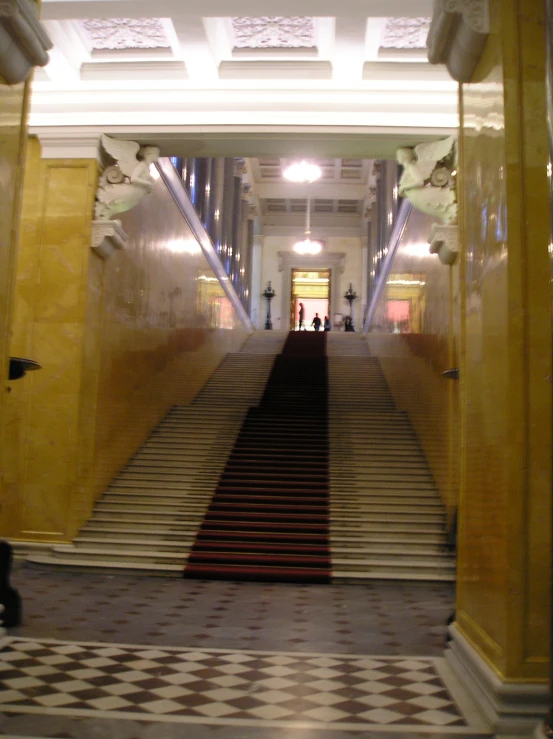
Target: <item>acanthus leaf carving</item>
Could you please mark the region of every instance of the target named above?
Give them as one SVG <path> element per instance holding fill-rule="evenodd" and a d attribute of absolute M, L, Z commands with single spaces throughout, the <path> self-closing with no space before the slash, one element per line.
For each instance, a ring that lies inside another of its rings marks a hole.
<path fill-rule="evenodd" d="M 235 48 L 311 48 L 315 46 L 315 30 L 313 18 L 307 17 L 233 17 L 231 21 L 233 30 Z"/>
<path fill-rule="evenodd" d="M 431 18 L 416 17 L 414 18 L 388 18 L 386 23 L 381 45 L 382 48 L 404 49 L 424 49 L 426 46 L 426 40 L 430 25 Z"/>
<path fill-rule="evenodd" d="M 80 23 L 91 43 L 94 50 L 144 49 L 160 48 L 169 48 L 170 44 L 165 32 L 161 19 L 157 18 L 95 18 L 82 20 Z"/>

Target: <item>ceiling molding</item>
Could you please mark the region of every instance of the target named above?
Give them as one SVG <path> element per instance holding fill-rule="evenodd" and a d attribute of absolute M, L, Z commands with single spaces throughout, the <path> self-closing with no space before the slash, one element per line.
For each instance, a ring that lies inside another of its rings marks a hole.
<path fill-rule="evenodd" d="M 250 16 L 252 9 L 252 0 L 233 0 L 232 4 L 227 0 L 203 0 L 200 6 L 196 3 L 177 2 L 173 0 L 158 0 L 154 3 L 150 0 L 106 0 L 99 2 L 92 0 L 42 0 L 42 17 L 48 19 L 106 17 L 106 5 L 109 5 L 109 16 L 114 17 L 145 17 L 154 6 L 156 17 L 169 17 L 177 14 L 183 18 L 197 17 L 199 11 L 206 17 Z M 295 16 L 322 17 L 370 16 L 379 17 L 401 16 L 430 17 L 432 13 L 432 0 L 374 0 L 366 0 L 362 3 L 357 0 L 342 0 L 338 3 L 334 0 L 279 0 L 278 8 L 280 16 L 287 17 Z M 263 5 L 263 0 L 258 0 L 254 7 L 261 16 L 264 10 L 274 9 L 274 3 Z"/>
<path fill-rule="evenodd" d="M 278 251 L 279 273 L 285 269 L 298 268 L 306 268 L 306 265 L 315 270 L 338 268 L 343 275 L 345 267 L 346 253 L 342 252 L 322 252 L 317 255 L 303 256 L 291 251 Z"/>
<path fill-rule="evenodd" d="M 245 79 L 256 80 L 260 79 L 283 80 L 329 80 L 332 76 L 332 66 L 329 62 L 321 61 L 294 61 L 290 60 L 282 61 L 264 61 L 256 60 L 254 61 L 223 61 L 219 66 L 219 79 L 224 80 L 232 80 Z"/>
<path fill-rule="evenodd" d="M 367 186 L 365 182 L 360 182 L 356 184 L 338 180 L 327 183 L 313 183 L 308 185 L 299 183 L 291 183 L 284 181 L 267 183 L 262 181 L 255 184 L 255 191 L 260 199 L 274 198 L 305 198 L 310 197 L 312 201 L 316 199 L 340 199 L 361 200 L 366 196 Z"/>
<path fill-rule="evenodd" d="M 440 82 L 447 83 L 452 80 L 444 68 L 434 67 L 428 63 L 427 57 L 421 57 L 419 61 L 404 62 L 398 61 L 389 61 L 367 62 L 363 65 L 363 79 L 373 81 L 393 81 L 404 82 L 411 81 Z"/>
<path fill-rule="evenodd" d="M 80 76 L 83 81 L 106 80 L 152 80 L 159 79 L 186 80 L 188 76 L 185 64 L 181 61 L 136 61 L 134 62 L 100 62 L 84 63 L 81 67 Z"/>

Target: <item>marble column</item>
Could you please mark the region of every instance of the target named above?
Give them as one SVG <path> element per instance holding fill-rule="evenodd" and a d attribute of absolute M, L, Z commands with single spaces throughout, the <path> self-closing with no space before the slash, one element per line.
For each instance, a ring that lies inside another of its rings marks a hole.
<path fill-rule="evenodd" d="M 262 329 L 264 321 L 264 316 L 262 312 L 261 297 L 262 289 L 261 285 L 262 259 L 264 239 L 263 235 L 259 231 L 259 227 L 254 219 L 252 233 L 252 245 L 250 301 L 250 316 L 253 324 L 256 329 Z"/>
<path fill-rule="evenodd" d="M 232 245 L 234 218 L 235 158 L 225 158 L 224 163 L 224 183 L 222 240 L 221 259 L 226 273 L 230 276 L 232 251 Z"/>
<path fill-rule="evenodd" d="M 235 174 L 234 178 L 233 197 L 233 213 L 231 253 L 230 262 L 230 278 L 235 289 L 239 294 L 239 275 L 241 256 L 241 249 L 242 245 L 241 241 L 242 225 L 242 183 L 240 175 Z"/>
<path fill-rule="evenodd" d="M 193 189 L 191 193 L 191 200 L 195 209 L 204 224 L 208 210 L 208 203 L 206 207 L 206 186 L 210 170 L 211 159 L 206 158 L 195 158 Z"/>
<path fill-rule="evenodd" d="M 460 479 L 457 546 L 456 618 L 447 655 L 449 664 L 470 691 L 497 736 L 530 737 L 548 709 L 551 620 L 551 543 L 552 453 L 550 236 L 551 230 L 545 73 L 545 6 L 542 0 L 489 0 L 490 32 L 473 80 L 460 86 L 459 168 L 458 173 L 461 305 L 460 312 Z"/>
<path fill-rule="evenodd" d="M 212 163 L 209 211 L 207 229 L 215 249 L 222 263 L 223 260 L 223 209 L 225 158 L 214 158 Z"/>

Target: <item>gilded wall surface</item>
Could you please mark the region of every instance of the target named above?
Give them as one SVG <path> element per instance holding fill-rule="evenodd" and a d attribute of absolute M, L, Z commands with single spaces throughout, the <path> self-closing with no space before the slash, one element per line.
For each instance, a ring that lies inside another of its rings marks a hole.
<path fill-rule="evenodd" d="M 172 404 L 189 402 L 228 351 L 239 347 L 246 335 L 177 208 L 159 179 L 152 194 L 132 211 L 122 215 L 123 226 L 129 237 L 127 247 L 104 261 L 90 248 L 92 211 L 98 172 L 95 160 L 41 160 L 38 141 L 30 141 L 24 190 L 20 251 L 17 272 L 12 352 L 34 358 L 44 367 L 13 384 L 2 432 L 7 488 L 4 502 L 4 533 L 14 538 L 47 541 L 66 541 L 86 519 L 96 498 Z"/>
<path fill-rule="evenodd" d="M 26 88 L 24 84 L 9 86 L 0 84 L 0 425 L 5 413 L 6 389 L 10 350 L 9 343 L 9 336 L 13 283 L 17 243 L 18 214 L 20 203 L 23 153 L 26 136 L 25 129 Z M 5 471 L 0 467 L 0 495 L 5 485 Z"/>
<path fill-rule="evenodd" d="M 411 213 L 396 252 L 370 328 L 369 344 L 373 353 L 379 358 L 398 407 L 408 413 L 429 464 L 442 498 L 448 510 L 450 527 L 454 527 L 454 513 L 457 500 L 458 478 L 458 387 L 455 382 L 446 380 L 441 373 L 458 364 L 458 265 L 451 267 L 442 265 L 436 255 L 430 254 L 428 240 L 433 219 L 413 209 Z"/>

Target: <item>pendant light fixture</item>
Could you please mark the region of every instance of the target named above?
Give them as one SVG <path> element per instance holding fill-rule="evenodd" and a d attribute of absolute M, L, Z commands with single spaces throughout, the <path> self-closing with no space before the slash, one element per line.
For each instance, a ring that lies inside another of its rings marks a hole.
<path fill-rule="evenodd" d="M 321 168 L 315 164 L 302 159 L 302 161 L 294 163 L 286 168 L 283 173 L 284 177 L 292 182 L 303 183 L 308 185 L 320 178 L 322 174 Z M 294 244 L 293 249 L 296 253 L 303 255 L 313 255 L 317 254 L 322 250 L 322 243 L 310 240 L 310 195 L 308 191 L 306 206 L 305 237 L 302 241 L 299 241 Z"/>
<path fill-rule="evenodd" d="M 293 245 L 293 250 L 297 253 L 303 255 L 316 255 L 322 250 L 322 244 L 318 241 L 313 241 L 309 238 L 311 233 L 310 226 L 310 197 L 308 193 L 306 207 L 305 239 L 297 242 Z"/>

